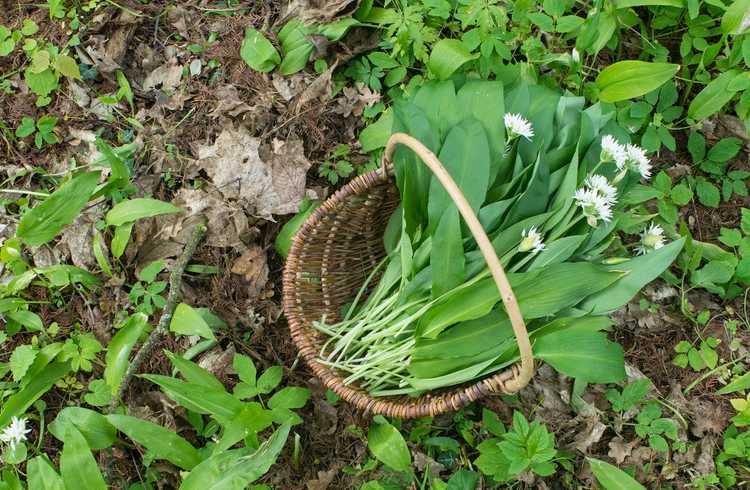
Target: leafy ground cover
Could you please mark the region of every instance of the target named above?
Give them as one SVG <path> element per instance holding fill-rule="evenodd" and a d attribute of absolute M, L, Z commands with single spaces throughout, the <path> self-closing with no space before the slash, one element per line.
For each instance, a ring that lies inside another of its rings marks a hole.
<path fill-rule="evenodd" d="M 746 0 L 501 1 L 497 0 L 334 0 L 290 3 L 221 1 L 167 2 L 49 0 L 37 2 L 4 1 L 0 33 L 0 275 L 0 431 L 2 488 L 368 488 L 569 488 L 659 488 L 733 488 L 750 479 L 747 288 L 750 284 L 750 207 L 748 203 L 750 100 L 750 2 Z M 320 385 L 297 359 L 280 307 L 280 275 L 294 213 L 312 208 L 350 177 L 376 167 L 394 102 L 430 82 L 459 76 L 549 86 L 610 108 L 629 139 L 649 153 L 652 177 L 633 186 L 621 200 L 630 211 L 617 220 L 613 250 L 648 246 L 645 225 L 659 225 L 664 242 L 685 241 L 674 265 L 616 313 L 610 339 L 624 346 L 625 382 L 584 385 L 543 366 L 529 386 L 513 397 L 491 397 L 453 414 L 404 422 L 359 414 Z"/>

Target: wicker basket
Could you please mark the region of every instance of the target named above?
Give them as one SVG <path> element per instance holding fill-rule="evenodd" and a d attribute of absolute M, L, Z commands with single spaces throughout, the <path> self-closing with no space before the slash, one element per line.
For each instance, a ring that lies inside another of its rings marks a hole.
<path fill-rule="evenodd" d="M 293 239 L 283 276 L 284 308 L 289 322 L 292 338 L 304 360 L 324 385 L 345 400 L 366 412 L 401 418 L 414 418 L 456 410 L 490 393 L 514 393 L 526 385 L 533 375 L 534 365 L 528 335 L 516 301 L 501 265 L 481 225 L 453 180 L 434 154 L 412 137 L 397 132 L 388 140 L 381 169 L 359 176 L 338 191 L 309 216 Z M 311 325 L 323 317 L 334 321 L 338 320 L 340 307 L 352 300 L 368 275 L 384 256 L 383 234 L 388 220 L 399 202 L 399 194 L 394 182 L 391 161 L 397 143 L 410 147 L 434 173 L 456 204 L 487 261 L 514 329 L 521 357 L 521 363 L 480 381 L 425 394 L 420 397 L 372 397 L 355 386 L 343 384 L 343 375 L 317 361 L 321 347 L 327 338 Z"/>

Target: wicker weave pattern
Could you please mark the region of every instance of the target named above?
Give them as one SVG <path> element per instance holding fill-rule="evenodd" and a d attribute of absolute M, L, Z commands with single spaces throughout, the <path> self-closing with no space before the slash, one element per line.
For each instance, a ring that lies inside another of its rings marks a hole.
<path fill-rule="evenodd" d="M 343 384 L 343 375 L 316 361 L 325 337 L 311 325 L 323 316 L 332 321 L 338 321 L 340 307 L 351 300 L 380 259 L 384 257 L 383 235 L 388 219 L 400 201 L 398 191 L 392 180 L 392 170 L 389 166 L 386 172 L 377 170 L 356 178 L 333 195 L 308 218 L 293 239 L 283 276 L 284 308 L 290 327 L 292 338 L 305 362 L 324 385 L 345 400 L 366 412 L 401 418 L 415 418 L 457 410 L 490 393 L 513 392 L 505 385 L 518 377 L 519 368 L 515 366 L 475 383 L 426 394 L 418 398 L 405 396 L 395 397 L 371 397 L 365 391 Z"/>

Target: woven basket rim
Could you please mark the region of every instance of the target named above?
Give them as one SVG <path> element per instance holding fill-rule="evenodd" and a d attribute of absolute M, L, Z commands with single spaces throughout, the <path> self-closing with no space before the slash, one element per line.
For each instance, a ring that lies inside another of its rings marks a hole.
<path fill-rule="evenodd" d="M 432 416 L 451 411 L 456 411 L 476 400 L 493 393 L 510 393 L 505 384 L 517 377 L 520 368 L 516 364 L 506 369 L 475 382 L 442 389 L 438 392 L 428 392 L 418 397 L 394 396 L 374 397 L 353 385 L 344 385 L 342 374 L 318 361 L 319 342 L 310 335 L 311 328 L 297 312 L 297 294 L 295 283 L 300 258 L 304 251 L 306 237 L 319 225 L 327 214 L 349 199 L 375 186 L 390 182 L 394 176 L 391 164 L 358 176 L 333 194 L 307 218 L 293 238 L 283 273 L 283 304 L 293 341 L 305 363 L 323 383 L 325 387 L 331 390 L 344 400 L 367 413 L 377 414 L 400 418 L 413 418 L 425 416 Z"/>

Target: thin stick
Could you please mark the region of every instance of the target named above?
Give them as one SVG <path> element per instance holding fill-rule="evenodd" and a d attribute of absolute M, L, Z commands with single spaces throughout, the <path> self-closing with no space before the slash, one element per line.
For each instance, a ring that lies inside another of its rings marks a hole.
<path fill-rule="evenodd" d="M 197 223 L 193 228 L 183 251 L 171 271 L 169 281 L 170 286 L 167 301 L 158 324 L 141 347 L 131 363 L 117 393 L 110 403 L 110 413 L 114 412 L 117 408 L 119 400 L 122 400 L 132 379 L 138 372 L 145 359 L 150 356 L 160 339 L 167 331 L 180 296 L 183 273 L 198 244 L 207 230 L 207 220 L 203 217 L 201 222 Z"/>

